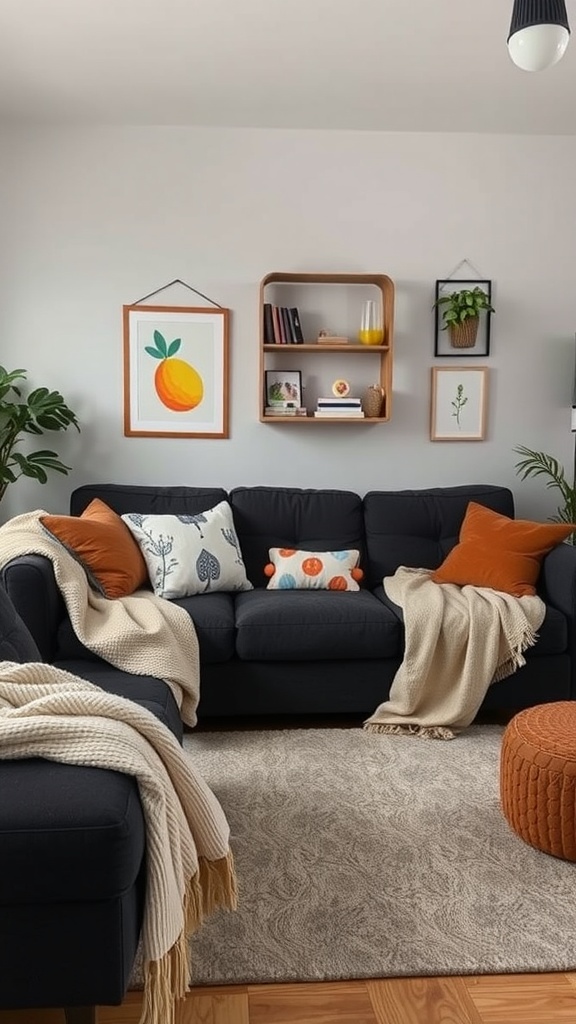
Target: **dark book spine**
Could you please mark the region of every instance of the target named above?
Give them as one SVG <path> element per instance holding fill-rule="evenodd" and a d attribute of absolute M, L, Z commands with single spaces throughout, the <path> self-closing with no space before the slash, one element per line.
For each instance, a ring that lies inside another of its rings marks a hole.
<path fill-rule="evenodd" d="M 264 344 L 275 344 L 274 328 L 272 314 L 272 307 L 271 303 L 264 303 L 263 310 L 263 322 Z"/>
<path fill-rule="evenodd" d="M 293 327 L 295 344 L 304 344 L 304 338 L 300 320 L 299 312 L 297 307 L 291 307 L 289 311 L 291 323 Z"/>
<path fill-rule="evenodd" d="M 282 337 L 281 333 L 280 324 L 279 310 L 277 306 L 272 306 L 273 328 L 274 339 L 276 344 L 282 344 Z"/>
<path fill-rule="evenodd" d="M 290 327 L 290 323 L 288 313 L 288 309 L 285 307 L 281 307 L 282 327 L 284 339 L 287 344 L 292 344 L 292 337 Z"/>

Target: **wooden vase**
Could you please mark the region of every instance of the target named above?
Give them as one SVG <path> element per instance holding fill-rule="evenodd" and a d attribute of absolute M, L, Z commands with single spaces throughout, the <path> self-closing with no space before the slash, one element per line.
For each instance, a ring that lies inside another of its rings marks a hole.
<path fill-rule="evenodd" d="M 380 416 L 384 397 L 384 390 L 379 384 L 368 386 L 363 396 L 362 407 L 367 418 L 377 418 Z"/>

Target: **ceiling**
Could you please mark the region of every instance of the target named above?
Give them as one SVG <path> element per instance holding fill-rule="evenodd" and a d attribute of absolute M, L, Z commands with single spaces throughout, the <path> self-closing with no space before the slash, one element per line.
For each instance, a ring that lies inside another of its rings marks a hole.
<path fill-rule="evenodd" d="M 514 67 L 505 48 L 513 0 L 0 0 L 0 122 L 223 126 L 435 132 L 576 133 L 576 42 L 572 42 L 558 66 L 536 75 Z M 568 15 L 576 30 L 576 0 L 567 0 Z"/>

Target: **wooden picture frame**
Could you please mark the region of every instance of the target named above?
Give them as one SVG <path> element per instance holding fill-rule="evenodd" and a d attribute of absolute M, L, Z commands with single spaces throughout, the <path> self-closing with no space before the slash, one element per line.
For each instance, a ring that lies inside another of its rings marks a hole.
<path fill-rule="evenodd" d="M 229 432 L 229 310 L 224 308 L 134 305 L 123 307 L 124 385 L 124 435 L 133 437 L 228 438 Z"/>
<path fill-rule="evenodd" d="M 491 311 L 482 311 L 479 316 L 478 330 L 475 342 L 471 347 L 454 347 L 451 341 L 449 330 L 443 328 L 442 306 L 434 304 L 435 322 L 435 343 L 434 356 L 440 358 L 480 358 L 490 356 L 490 337 Z M 492 293 L 492 280 L 464 279 L 436 280 L 435 291 L 435 303 L 443 296 L 454 292 L 473 289 L 479 287 L 486 292 L 490 304 Z"/>
<path fill-rule="evenodd" d="M 485 439 L 486 431 L 487 398 L 488 388 L 488 367 L 475 367 L 454 366 L 450 367 L 433 367 L 431 371 L 431 396 L 430 441 L 480 441 Z"/>

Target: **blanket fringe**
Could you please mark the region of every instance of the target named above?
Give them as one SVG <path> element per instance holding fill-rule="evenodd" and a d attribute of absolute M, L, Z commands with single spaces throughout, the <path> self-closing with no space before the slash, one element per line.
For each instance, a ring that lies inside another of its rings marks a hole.
<path fill-rule="evenodd" d="M 146 966 L 142 1010 L 139 1024 L 176 1024 L 176 1001 L 185 998 L 189 987 L 189 968 L 188 964 L 189 938 L 202 925 L 204 918 L 219 908 L 232 910 L 237 908 L 237 885 L 232 851 L 224 857 L 214 862 L 201 857 L 198 870 L 187 884 L 184 903 L 185 926 L 176 942 L 160 960 L 149 962 Z"/>
<path fill-rule="evenodd" d="M 449 740 L 456 738 L 458 731 L 450 727 L 442 726 L 421 726 L 417 724 L 366 723 L 363 727 L 366 731 L 381 733 L 412 735 L 422 738 Z"/>
<path fill-rule="evenodd" d="M 511 639 L 511 646 L 510 655 L 506 661 L 498 667 L 493 678 L 492 682 L 496 682 L 504 679 L 526 664 L 523 652 L 529 648 L 535 645 L 539 637 L 539 633 L 526 623 L 525 627 Z"/>

